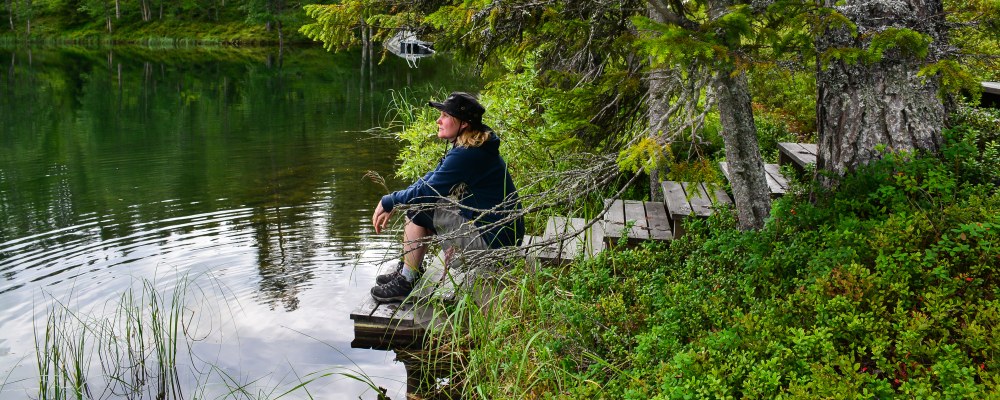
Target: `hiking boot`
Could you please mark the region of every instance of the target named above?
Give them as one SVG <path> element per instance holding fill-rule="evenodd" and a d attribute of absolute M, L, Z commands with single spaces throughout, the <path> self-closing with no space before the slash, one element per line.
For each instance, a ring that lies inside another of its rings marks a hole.
<path fill-rule="evenodd" d="M 383 285 L 391 281 L 396 277 L 401 275 L 402 268 L 404 267 L 404 262 L 400 260 L 395 269 L 387 273 L 378 275 L 375 280 L 377 285 Z"/>
<path fill-rule="evenodd" d="M 374 299 L 380 302 L 384 302 L 403 301 L 409 295 L 413 288 L 413 282 L 409 281 L 400 273 L 390 281 L 384 284 L 371 288 L 371 294 Z"/>

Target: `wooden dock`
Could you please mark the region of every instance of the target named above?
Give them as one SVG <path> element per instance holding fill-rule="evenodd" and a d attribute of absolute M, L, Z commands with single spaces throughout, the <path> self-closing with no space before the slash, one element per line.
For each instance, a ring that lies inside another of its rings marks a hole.
<path fill-rule="evenodd" d="M 554 216 L 548 218 L 542 235 L 525 235 L 521 251 L 529 270 L 545 265 L 562 265 L 576 260 L 593 258 L 607 247 L 623 243 L 630 247 L 649 241 L 670 241 L 685 234 L 684 222 L 689 218 L 710 216 L 719 207 L 731 205 L 733 199 L 720 187 L 698 182 L 682 182 L 666 181 L 660 183 L 666 201 L 658 202 L 612 199 L 606 199 L 604 203 L 608 210 L 600 221 Z M 421 346 L 436 317 L 443 316 L 444 305 L 454 301 L 458 293 L 469 288 L 476 275 L 474 270 L 469 272 L 450 270 L 444 266 L 442 252 L 427 262 L 427 270 L 418 281 L 412 294 L 405 302 L 380 303 L 367 296 L 349 317 L 354 321 L 355 337 L 351 347 L 386 349 L 413 349 Z M 787 183 L 775 164 L 767 164 L 765 169 L 773 196 L 781 195 L 787 188 Z M 798 160 L 807 159 L 808 147 L 797 146 Z"/>
<path fill-rule="evenodd" d="M 423 342 L 424 336 L 432 321 L 435 312 L 440 312 L 439 306 L 454 300 L 459 290 L 473 279 L 475 271 L 462 271 L 445 267 L 443 251 L 434 256 L 428 257 L 426 269 L 417 281 L 409 298 L 403 302 L 379 302 L 367 295 L 349 316 L 354 322 L 355 337 L 351 345 L 355 348 L 374 348 L 378 349 L 399 348 L 418 348 Z"/>
<path fill-rule="evenodd" d="M 764 164 L 765 175 L 771 198 L 775 199 L 784 195 L 787 191 L 789 186 L 788 181 L 780 171 L 780 167 L 779 164 Z M 727 162 L 720 162 L 719 165 L 726 179 L 731 181 L 731 176 Z"/>

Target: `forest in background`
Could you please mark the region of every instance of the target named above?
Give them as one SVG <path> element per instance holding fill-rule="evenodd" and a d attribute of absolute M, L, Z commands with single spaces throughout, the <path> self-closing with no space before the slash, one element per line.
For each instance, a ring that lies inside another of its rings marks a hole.
<path fill-rule="evenodd" d="M 308 41 L 297 29 L 307 20 L 302 6 L 315 2 L 310 0 L 293 1 L 279 0 L 185 0 L 181 1 L 159 0 L 4 0 L 1 4 L 3 21 L 0 25 L 0 37 L 12 41 L 66 41 L 167 44 L 174 43 L 273 44 Z"/>

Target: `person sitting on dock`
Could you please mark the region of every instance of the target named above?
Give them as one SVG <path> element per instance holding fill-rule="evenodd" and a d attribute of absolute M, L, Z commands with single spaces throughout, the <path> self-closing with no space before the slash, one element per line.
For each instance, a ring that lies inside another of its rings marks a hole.
<path fill-rule="evenodd" d="M 414 283 L 419 276 L 428 238 L 435 234 L 443 237 L 442 246 L 450 256 L 454 251 L 482 250 L 518 245 L 524 233 L 524 221 L 518 212 L 521 207 L 515 187 L 504 160 L 499 153 L 500 138 L 482 120 L 485 109 L 471 94 L 455 92 L 442 102 L 428 102 L 429 106 L 439 109 L 437 137 L 451 143 L 452 147 L 434 169 L 405 189 L 383 196 L 376 206 L 372 219 L 376 234 L 386 227 L 397 205 L 433 205 L 433 207 L 415 207 L 406 211 L 406 222 L 403 229 L 403 258 L 393 271 L 378 276 L 371 293 L 374 299 L 383 302 L 404 300 L 412 290 Z"/>

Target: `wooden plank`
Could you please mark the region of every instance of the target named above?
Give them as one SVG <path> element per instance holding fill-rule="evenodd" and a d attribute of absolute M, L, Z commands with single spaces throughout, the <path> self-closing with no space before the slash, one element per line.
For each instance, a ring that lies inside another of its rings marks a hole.
<path fill-rule="evenodd" d="M 788 188 L 788 183 L 786 178 L 781 174 L 779 164 L 765 164 L 764 167 L 766 181 L 772 198 L 776 198 L 785 194 Z M 728 166 L 728 162 L 720 162 L 719 164 L 720 168 L 723 172 L 726 179 L 731 181 L 731 175 Z"/>
<path fill-rule="evenodd" d="M 778 164 L 765 164 L 765 172 L 767 173 L 771 180 L 775 182 L 776 186 L 771 189 L 771 197 L 776 198 L 782 196 L 787 192 L 789 185 L 787 180 L 781 172 Z"/>
<path fill-rule="evenodd" d="M 671 181 L 663 181 L 661 184 L 668 212 L 671 217 L 685 217 L 689 215 L 693 212 L 689 202 L 686 197 L 683 186 L 679 182 Z"/>
<path fill-rule="evenodd" d="M 1000 95 L 1000 82 L 981 82 L 981 85 L 984 92 L 993 94 Z"/>
<path fill-rule="evenodd" d="M 400 327 L 413 327 L 413 314 L 412 312 L 413 304 L 407 303 L 389 302 L 391 303 L 380 303 L 378 308 L 372 314 L 368 322 L 377 323 L 389 326 L 393 328 Z"/>
<path fill-rule="evenodd" d="M 731 181 L 731 175 L 728 166 L 728 162 L 720 162 L 719 165 L 722 172 L 727 181 Z"/>
<path fill-rule="evenodd" d="M 681 185 L 684 187 L 685 193 L 688 197 L 690 202 L 690 206 L 695 216 L 706 217 L 710 215 L 714 212 L 712 199 L 709 195 L 702 183 L 693 183 L 685 182 Z"/>
<path fill-rule="evenodd" d="M 673 237 L 670 227 L 664 203 L 656 202 L 644 202 L 643 204 L 645 209 L 649 228 L 649 238 L 655 240 L 671 240 Z"/>
<path fill-rule="evenodd" d="M 775 197 L 775 194 L 779 193 L 784 194 L 784 189 L 780 183 L 767 171 L 765 166 L 764 174 L 766 183 L 768 187 L 768 191 L 771 197 Z"/>
<path fill-rule="evenodd" d="M 549 240 L 555 238 L 563 238 L 568 234 L 575 232 L 572 228 L 573 224 L 570 218 L 559 216 L 550 216 L 547 222 L 543 240 Z M 555 244 L 559 259 L 568 261 L 575 259 L 582 249 L 584 244 L 584 238 L 582 234 L 567 240 L 562 240 Z"/>
<path fill-rule="evenodd" d="M 813 163 L 815 163 L 818 152 L 818 148 L 817 144 L 813 143 L 797 143 L 803 150 L 805 152 L 811 156 Z"/>
<path fill-rule="evenodd" d="M 801 168 L 807 165 L 816 163 L 816 144 L 783 142 L 778 142 L 779 156 L 779 162 L 783 164 L 789 162 L 791 162 Z"/>
<path fill-rule="evenodd" d="M 596 256 L 606 248 L 605 243 L 606 237 L 603 223 L 598 222 L 591 225 L 591 227 L 587 232 L 588 237 L 587 240 L 588 245 L 585 257 L 592 258 Z"/>
<path fill-rule="evenodd" d="M 372 314 L 378 306 L 378 302 L 370 296 L 365 296 L 364 300 L 351 312 L 350 317 L 352 320 L 356 320 L 360 319 L 363 320 L 371 316 Z"/>
<path fill-rule="evenodd" d="M 640 241 L 649 239 L 648 225 L 645 208 L 642 202 L 631 200 L 626 200 L 624 204 L 626 224 L 629 228 L 629 238 L 636 241 Z"/>
<path fill-rule="evenodd" d="M 386 325 L 390 328 L 405 327 L 414 327 L 413 304 L 407 303 L 380 303 L 378 308 L 372 314 L 368 322 Z"/>
<path fill-rule="evenodd" d="M 568 220 L 567 233 L 579 231 L 583 231 L 587 224 L 586 220 L 582 218 L 570 218 Z M 585 245 L 585 241 L 587 233 L 585 230 L 582 234 L 573 239 L 577 244 L 582 246 Z"/>
<path fill-rule="evenodd" d="M 605 240 L 609 245 L 621 238 L 626 227 L 625 222 L 624 201 L 619 199 L 604 199 L 605 205 L 608 209 L 604 217 L 604 229 Z"/>
<path fill-rule="evenodd" d="M 573 237 L 567 241 L 567 245 L 564 252 L 563 257 L 571 261 L 584 252 L 586 247 L 586 232 L 582 232 L 583 228 L 586 224 L 586 220 L 581 218 L 566 218 L 564 222 L 565 234 L 570 234 L 575 232 L 582 231 L 579 235 Z"/>
<path fill-rule="evenodd" d="M 733 204 L 733 200 L 731 198 L 721 186 L 717 185 L 703 184 L 703 188 L 706 193 L 712 193 L 711 200 L 713 204 L 713 210 L 720 207 Z"/>
<path fill-rule="evenodd" d="M 551 216 L 547 220 L 545 229 L 542 237 L 544 241 L 555 239 L 560 239 L 564 235 L 566 226 L 565 217 Z M 553 244 L 553 247 L 556 259 L 566 259 L 565 255 L 567 254 L 567 244 L 561 240 Z"/>
<path fill-rule="evenodd" d="M 688 202 L 683 188 L 679 182 L 671 181 L 665 181 L 661 183 L 664 196 L 667 212 L 671 222 L 671 230 L 674 234 L 674 238 L 678 238 L 682 236 L 684 232 L 682 224 L 683 219 L 690 215 L 693 211 L 689 202 Z"/>
<path fill-rule="evenodd" d="M 385 325 L 373 324 L 362 322 L 356 322 L 354 325 L 354 338 L 351 343 L 351 348 L 370 348 L 383 350 L 405 348 L 419 348 L 422 342 L 426 331 L 423 327 L 388 329 Z"/>
<path fill-rule="evenodd" d="M 624 224 L 625 222 L 625 218 L 624 201 L 620 199 L 604 199 L 604 204 L 608 209 L 604 218 L 607 221 L 615 223 Z"/>

